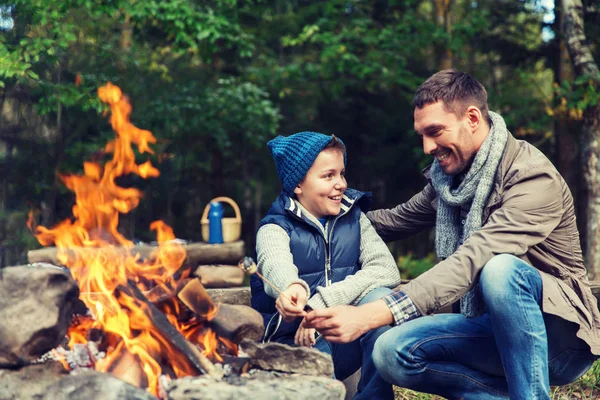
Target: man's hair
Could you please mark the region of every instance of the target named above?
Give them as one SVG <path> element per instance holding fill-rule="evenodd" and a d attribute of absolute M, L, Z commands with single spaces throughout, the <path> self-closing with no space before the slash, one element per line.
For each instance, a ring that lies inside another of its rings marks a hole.
<path fill-rule="evenodd" d="M 346 150 L 345 146 L 342 141 L 338 139 L 335 135 L 331 135 L 331 141 L 322 149 L 325 150 L 338 150 L 342 152 L 344 155 Z"/>
<path fill-rule="evenodd" d="M 417 108 L 422 108 L 427 105 L 442 101 L 445 110 L 454 114 L 459 118 L 463 117 L 468 107 L 473 105 L 479 108 L 485 121 L 489 123 L 489 108 L 487 102 L 487 92 L 484 86 L 472 76 L 463 72 L 452 69 L 448 69 L 437 72 L 425 81 L 417 90 L 413 100 L 413 105 Z"/>

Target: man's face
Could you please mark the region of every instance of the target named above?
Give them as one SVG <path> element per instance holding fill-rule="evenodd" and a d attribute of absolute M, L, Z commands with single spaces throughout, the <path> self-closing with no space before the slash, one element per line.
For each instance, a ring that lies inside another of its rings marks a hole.
<path fill-rule="evenodd" d="M 435 157 L 444 172 L 449 175 L 455 175 L 467 170 L 477 151 L 469 125 L 467 116 L 460 118 L 454 114 L 445 110 L 442 101 L 437 102 L 414 110 L 414 129 L 422 138 L 424 152 Z"/>
<path fill-rule="evenodd" d="M 347 188 L 345 174 L 344 157 L 342 151 L 333 149 L 328 149 L 321 152 L 316 159 L 303 180 L 294 191 L 300 203 L 314 216 L 318 218 L 339 215 L 341 207 L 341 197 Z"/>

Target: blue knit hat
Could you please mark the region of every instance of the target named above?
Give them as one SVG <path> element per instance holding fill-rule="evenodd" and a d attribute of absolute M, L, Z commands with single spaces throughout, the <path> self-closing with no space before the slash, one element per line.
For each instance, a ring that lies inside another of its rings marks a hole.
<path fill-rule="evenodd" d="M 293 195 L 294 190 L 306 175 L 308 171 L 322 150 L 330 143 L 334 136 L 330 136 L 319 133 L 306 131 L 294 134 L 287 137 L 279 136 L 269 141 L 267 145 L 275 161 L 276 168 L 279 178 L 283 185 L 283 191 L 289 195 Z M 346 153 L 344 149 L 344 165 L 346 162 Z M 336 138 L 343 144 L 341 139 Z"/>

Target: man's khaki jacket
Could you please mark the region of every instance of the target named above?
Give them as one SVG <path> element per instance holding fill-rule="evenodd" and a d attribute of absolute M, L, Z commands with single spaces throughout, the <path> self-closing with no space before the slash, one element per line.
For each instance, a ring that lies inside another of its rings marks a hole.
<path fill-rule="evenodd" d="M 572 196 L 564 180 L 546 156 L 533 146 L 509 135 L 505 151 L 497 171 L 494 186 L 483 214 L 483 226 L 475 232 L 449 257 L 438 263 L 431 269 L 403 286 L 403 290 L 413 302 L 422 315 L 427 315 L 458 300 L 470 289 L 484 265 L 494 256 L 500 254 L 510 254 L 519 257 L 540 271 L 543 283 L 543 311 L 573 322 L 579 325 L 578 336 L 588 344 L 594 354 L 600 355 L 600 316 L 596 298 L 592 295 L 583 262 Z M 401 239 L 424 229 L 435 226 L 437 197 L 430 182 L 423 190 L 408 201 L 391 209 L 370 211 L 367 215 L 382 238 L 387 241 Z M 430 180 L 427 169 L 425 176 Z"/>

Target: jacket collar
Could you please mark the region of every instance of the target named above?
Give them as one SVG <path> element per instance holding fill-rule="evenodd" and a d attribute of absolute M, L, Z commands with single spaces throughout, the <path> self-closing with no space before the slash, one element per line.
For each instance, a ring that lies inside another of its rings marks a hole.
<path fill-rule="evenodd" d="M 325 231 L 318 219 L 311 214 L 294 198 L 282 193 L 279 198 L 280 204 L 284 212 L 296 219 L 315 227 L 320 231 L 324 233 Z M 370 206 L 371 200 L 371 192 L 361 192 L 354 189 L 348 188 L 342 197 L 340 214 L 334 217 L 335 220 L 346 214 L 356 205 L 356 206 L 360 207 L 363 212 L 367 212 Z"/>

